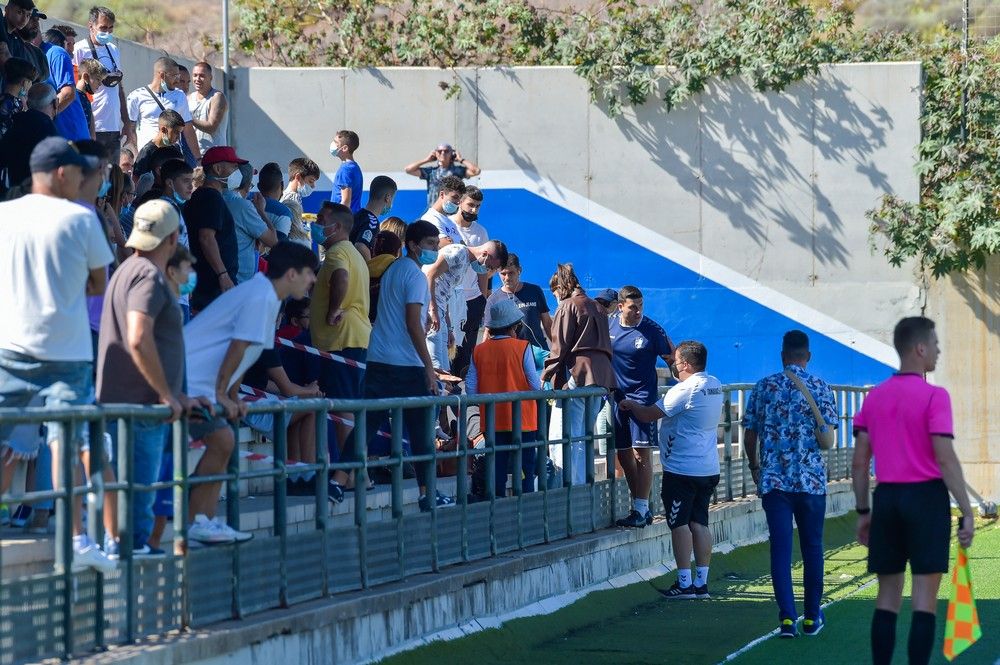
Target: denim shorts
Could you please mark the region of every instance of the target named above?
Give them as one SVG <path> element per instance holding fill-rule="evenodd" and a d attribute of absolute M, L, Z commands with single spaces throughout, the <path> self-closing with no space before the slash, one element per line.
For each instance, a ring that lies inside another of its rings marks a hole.
<path fill-rule="evenodd" d="M 0 350 L 0 408 L 23 408 L 34 405 L 52 409 L 59 409 L 69 406 L 90 404 L 94 402 L 93 365 L 90 361 L 44 361 L 11 350 Z M 14 425 L 0 425 L 0 446 L 8 451 L 15 458 L 32 459 L 37 455 L 42 438 L 38 436 L 12 436 Z M 72 438 L 75 445 L 82 448 L 87 441 L 88 429 L 86 422 L 76 421 L 73 427 Z M 58 439 L 59 422 L 46 423 L 49 443 Z"/>

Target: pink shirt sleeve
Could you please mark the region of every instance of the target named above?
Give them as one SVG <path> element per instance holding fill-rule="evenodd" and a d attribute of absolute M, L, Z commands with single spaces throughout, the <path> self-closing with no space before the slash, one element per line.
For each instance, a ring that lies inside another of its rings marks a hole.
<path fill-rule="evenodd" d="M 868 429 L 866 413 L 866 403 L 863 403 L 861 409 L 854 415 L 852 428 L 866 430 Z"/>
<path fill-rule="evenodd" d="M 932 394 L 928 409 L 928 432 L 932 435 L 942 435 L 953 436 L 953 426 L 952 413 L 949 393 L 943 388 L 936 388 Z"/>

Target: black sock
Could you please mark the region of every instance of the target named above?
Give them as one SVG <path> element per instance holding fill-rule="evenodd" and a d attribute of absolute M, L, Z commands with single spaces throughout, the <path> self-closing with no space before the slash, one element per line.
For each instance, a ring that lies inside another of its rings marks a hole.
<path fill-rule="evenodd" d="M 890 665 L 892 659 L 895 643 L 897 614 L 888 610 L 876 609 L 873 616 L 871 626 L 871 644 L 873 665 Z"/>
<path fill-rule="evenodd" d="M 935 627 L 936 619 L 934 614 L 922 611 L 913 611 L 908 644 L 909 665 L 925 665 L 929 662 L 935 639 Z"/>

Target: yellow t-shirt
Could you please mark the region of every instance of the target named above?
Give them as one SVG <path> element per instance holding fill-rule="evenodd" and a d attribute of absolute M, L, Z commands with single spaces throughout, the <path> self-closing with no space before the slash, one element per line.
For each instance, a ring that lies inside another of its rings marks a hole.
<path fill-rule="evenodd" d="M 365 260 L 351 242 L 344 240 L 328 248 L 313 291 L 311 302 L 311 337 L 316 348 L 326 351 L 338 351 L 348 348 L 362 348 L 367 349 L 372 328 L 369 318 L 369 272 Z M 334 272 L 342 269 L 348 272 L 348 286 L 340 308 L 344 310 L 344 315 L 337 326 L 327 325 L 327 317 L 329 306 L 330 280 Z"/>

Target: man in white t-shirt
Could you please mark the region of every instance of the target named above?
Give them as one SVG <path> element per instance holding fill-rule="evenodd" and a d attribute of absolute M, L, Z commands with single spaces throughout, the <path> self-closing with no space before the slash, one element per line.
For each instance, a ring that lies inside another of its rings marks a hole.
<path fill-rule="evenodd" d="M 425 325 L 430 294 L 427 280 L 420 267 L 434 264 L 437 259 L 438 229 L 425 220 L 418 220 L 407 226 L 405 237 L 406 254 L 392 263 L 381 276 L 377 314 L 369 342 L 364 381 L 364 399 L 436 395 L 436 374 L 425 340 Z M 392 422 L 392 428 L 405 426 L 410 438 L 413 455 L 425 455 L 433 450 L 433 437 L 427 438 L 427 418 L 432 416 L 427 409 L 403 409 L 401 422 Z M 439 507 L 454 505 L 454 498 L 437 493 L 433 501 L 426 495 L 431 469 L 430 462 L 414 463 L 420 492 L 419 506 L 422 511 L 430 511 L 433 505 Z M 382 412 L 369 411 L 367 415 L 365 441 L 370 443 L 385 416 Z M 352 446 L 345 446 L 346 455 L 342 462 L 354 461 Z"/>
<path fill-rule="evenodd" d="M 428 315 L 430 323 L 427 333 L 427 345 L 436 369 L 450 371 L 449 348 L 453 343 L 460 343 L 461 326 L 465 319 L 464 294 L 461 283 L 465 275 L 470 269 L 476 273 L 485 275 L 501 266 L 506 265 L 508 254 L 505 244 L 498 240 L 490 240 L 483 244 L 471 247 L 461 244 L 449 244 L 440 249 L 435 262 L 424 268 L 432 297 Z"/>
<path fill-rule="evenodd" d="M 439 249 L 450 243 L 463 243 L 463 239 L 456 223 L 449 216 L 458 213 L 460 200 L 465 192 L 466 187 L 463 181 L 456 176 L 447 176 L 440 181 L 440 187 L 437 199 L 420 218 L 431 223 L 439 230 Z"/>
<path fill-rule="evenodd" d="M 719 379 L 706 373 L 707 348 L 698 341 L 686 341 L 677 345 L 674 355 L 674 363 L 680 382 L 669 390 L 661 403 L 645 407 L 630 401 L 622 402 L 618 408 L 632 411 L 638 420 L 648 422 L 662 417 L 660 440 L 661 463 L 664 469 L 661 492 L 677 564 L 678 580 L 662 594 L 672 599 L 708 598 L 708 571 L 712 548 L 712 536 L 708 528 L 709 504 L 719 480 L 718 431 L 724 399 Z M 696 574 L 693 581 L 690 568 L 692 548 L 695 556 Z"/>
<path fill-rule="evenodd" d="M 465 301 L 466 315 L 462 330 L 464 339 L 456 352 L 456 357 L 452 364 L 452 373 L 461 376 L 470 363 L 473 350 L 478 341 L 480 327 L 483 321 L 489 289 L 490 275 L 477 273 L 470 268 L 466 273 L 462 281 L 462 297 Z M 480 209 L 484 198 L 482 190 L 474 186 L 467 186 L 461 199 L 458 212 L 450 218 L 457 226 L 465 245 L 472 247 L 482 245 L 490 239 L 487 229 L 478 221 Z"/>
<path fill-rule="evenodd" d="M 133 90 L 126 98 L 127 116 L 134 125 L 129 127 L 129 139 L 133 146 L 139 147 L 144 146 L 159 133 L 158 121 L 160 114 L 167 110 L 177 111 L 185 123 L 182 133 L 196 161 L 200 161 L 202 155 L 197 143 L 187 98 L 181 90 L 176 88 L 180 73 L 177 63 L 173 59 L 164 56 L 154 61 L 153 76 L 150 84 Z"/>
<path fill-rule="evenodd" d="M 0 310 L 5 314 L 0 319 L 0 407 L 22 408 L 39 399 L 47 409 L 92 403 L 93 399 L 93 351 L 85 296 L 103 294 L 106 284 L 106 267 L 114 259 L 102 226 L 93 211 L 70 201 L 78 197 L 85 170 L 94 171 L 98 166 L 98 159 L 82 155 L 63 138 L 53 137 L 42 140 L 31 153 L 32 193 L 0 205 Z M 0 495 L 8 489 L 16 461 L 36 458 L 40 446 L 36 436 L 25 442 L 11 439 L 11 425 L 0 426 Z M 116 567 L 96 545 L 88 540 L 81 520 L 79 502 L 73 502 L 73 569 L 90 566 L 107 573 Z M 49 423 L 48 429 L 53 460 L 55 489 L 61 485 L 61 455 L 73 453 L 59 449 L 59 423 Z M 76 451 L 82 451 L 87 443 L 84 423 L 76 422 L 71 444 Z"/>
<path fill-rule="evenodd" d="M 109 160 L 113 163 L 118 163 L 122 135 L 128 136 L 130 122 L 127 115 L 125 94 L 121 85 L 123 76 L 120 51 L 112 40 L 116 17 L 112 10 L 102 5 L 90 8 L 87 37 L 76 42 L 73 48 L 74 63 L 78 68 L 84 60 L 97 58 L 106 69 L 108 73 L 94 90 L 91 103 L 97 139 L 109 152 Z"/>
<path fill-rule="evenodd" d="M 239 400 L 238 394 L 243 375 L 259 358 L 263 349 L 273 349 L 277 319 L 282 301 L 287 298 L 300 299 L 306 296 L 315 282 L 318 260 L 310 249 L 295 243 L 283 242 L 277 244 L 269 254 L 267 274 L 257 273 L 252 279 L 222 293 L 186 325 L 184 330 L 188 395 L 208 396 L 224 410 L 224 418 L 232 421 L 247 416 L 246 403 Z M 205 542 L 227 542 L 247 540 L 251 535 L 235 531 L 214 518 L 222 483 L 216 482 L 195 485 L 190 492 L 188 537 Z M 224 472 L 234 445 L 232 431 L 222 418 L 214 417 L 199 428 L 207 448 L 195 471 L 195 476 L 220 474 Z"/>

